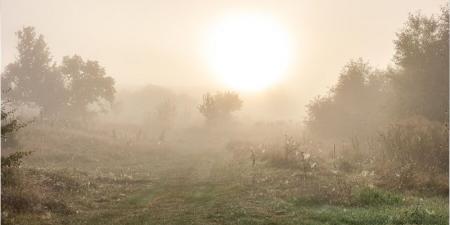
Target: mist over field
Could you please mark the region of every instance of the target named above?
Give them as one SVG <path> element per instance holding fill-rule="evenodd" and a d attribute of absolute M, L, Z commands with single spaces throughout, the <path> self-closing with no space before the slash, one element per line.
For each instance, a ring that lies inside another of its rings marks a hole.
<path fill-rule="evenodd" d="M 46 1 L 2 0 L 1 5 L 1 93 L 2 107 L 1 126 L 1 224 L 8 224 L 353 224 L 448 224 L 449 162 L 449 19 L 448 2 L 442 1 L 270 1 L 86 1 Z"/>

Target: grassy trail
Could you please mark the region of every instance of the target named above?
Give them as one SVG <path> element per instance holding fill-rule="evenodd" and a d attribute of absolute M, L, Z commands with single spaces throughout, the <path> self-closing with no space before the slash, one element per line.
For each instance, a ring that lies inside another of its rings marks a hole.
<path fill-rule="evenodd" d="M 23 141 L 25 149 L 34 147 L 35 151 L 26 162 L 26 170 L 33 171 L 26 178 L 36 183 L 33 187 L 44 186 L 49 197 L 65 203 L 70 210 L 42 212 L 22 213 L 15 215 L 13 224 L 70 224 L 101 225 L 178 224 L 302 224 L 308 225 L 333 224 L 448 224 L 448 199 L 441 197 L 420 197 L 405 193 L 390 193 L 373 189 L 364 195 L 360 193 L 358 187 L 350 187 L 351 193 L 342 201 L 338 178 L 328 172 L 318 172 L 305 179 L 295 168 L 277 168 L 260 161 L 253 168 L 250 160 L 238 161 L 232 159 L 228 153 L 214 149 L 177 146 L 156 146 L 149 144 L 131 146 L 103 137 L 99 138 L 85 135 L 70 134 L 45 130 L 45 132 L 30 131 L 43 136 L 34 136 Z M 76 143 L 70 145 L 64 143 Z"/>

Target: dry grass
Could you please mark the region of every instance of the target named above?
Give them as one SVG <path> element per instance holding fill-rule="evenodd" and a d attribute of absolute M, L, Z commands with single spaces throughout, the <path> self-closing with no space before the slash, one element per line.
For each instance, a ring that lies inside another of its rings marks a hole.
<path fill-rule="evenodd" d="M 12 224 L 294 224 L 400 224 L 418 220 L 423 224 L 445 224 L 448 219 L 448 202 L 445 198 L 429 197 L 422 201 L 413 194 L 402 194 L 380 189 L 375 186 L 376 176 L 362 174 L 358 171 L 349 173 L 333 168 L 333 162 L 321 154 L 314 154 L 312 146 L 300 145 L 298 150 L 311 154 L 307 160 L 303 157 L 291 159 L 295 164 L 287 165 L 281 159 L 278 165 L 273 163 L 273 157 L 284 158 L 283 144 L 260 144 L 256 142 L 235 144 L 239 150 L 222 151 L 226 146 L 213 143 L 196 145 L 197 138 L 179 143 L 174 141 L 159 145 L 146 140 L 127 145 L 126 139 L 112 137 L 109 133 L 96 130 L 80 132 L 76 129 L 62 129 L 39 125 L 28 128 L 18 135 L 23 150 L 34 150 L 33 154 L 26 160 L 23 169 L 22 192 L 10 190 L 11 196 L 17 196 L 11 201 L 2 201 L 2 206 L 20 203 L 19 197 L 25 199 L 23 205 L 32 207 L 21 211 L 4 210 Z M 304 162 L 317 162 L 318 166 L 304 171 Z M 253 167 L 249 149 L 257 151 L 257 161 Z M 410 219 L 409 214 L 417 219 Z"/>

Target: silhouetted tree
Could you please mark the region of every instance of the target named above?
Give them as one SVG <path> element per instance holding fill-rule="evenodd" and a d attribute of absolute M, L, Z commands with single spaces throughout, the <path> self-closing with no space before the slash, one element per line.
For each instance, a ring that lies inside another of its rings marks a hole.
<path fill-rule="evenodd" d="M 198 108 L 200 113 L 204 115 L 208 123 L 214 123 L 220 121 L 228 120 L 230 117 L 232 112 L 236 111 L 241 109 L 242 105 L 242 101 L 237 93 L 231 92 L 220 92 L 213 95 L 208 93 L 203 96 L 203 100 L 202 104 Z"/>
<path fill-rule="evenodd" d="M 431 120 L 448 123 L 449 91 L 449 12 L 446 6 L 439 17 L 427 17 L 420 14 L 411 14 L 403 29 L 397 34 L 397 38 L 394 42 L 396 50 L 394 57 L 397 68 L 389 68 L 385 71 L 374 71 L 365 63 L 361 60 L 353 61 L 346 65 L 341 73 L 337 84 L 332 88 L 327 96 L 314 99 L 307 107 L 308 116 L 306 122 L 311 131 L 317 134 L 336 137 L 346 137 L 363 134 L 368 131 L 375 130 L 386 122 L 415 115 L 423 116 Z"/>
<path fill-rule="evenodd" d="M 398 116 L 403 117 L 406 115 L 421 115 L 433 120 L 442 121 L 448 121 L 448 116 L 449 98 L 448 100 L 449 86 L 449 12 L 447 7 L 442 9 L 440 17 L 427 17 L 420 14 L 411 14 L 403 29 L 397 34 L 397 38 L 394 42 L 396 51 L 394 57 L 395 62 L 400 68 L 400 72 L 393 77 L 393 83 L 397 97 Z"/>
<path fill-rule="evenodd" d="M 111 105 L 114 99 L 115 90 L 114 85 L 114 80 L 110 77 L 106 75 L 104 68 L 99 65 L 97 61 L 93 61 L 87 60 L 86 62 L 79 56 L 75 55 L 71 57 L 67 56 L 63 58 L 62 65 L 60 66 L 60 70 L 66 79 L 67 93 L 67 102 L 68 108 L 71 114 L 85 117 L 90 114 L 88 107 L 94 104 L 101 108 L 100 110 L 105 111 L 107 105 Z"/>
<path fill-rule="evenodd" d="M 16 33 L 19 41 L 17 46 L 18 54 L 16 61 L 7 65 L 2 76 L 2 90 L 11 89 L 8 96 L 15 100 L 22 102 L 31 102 L 42 108 L 42 115 L 54 114 L 59 111 L 64 105 L 65 97 L 65 93 L 63 80 L 58 71 L 56 66 L 52 61 L 49 49 L 42 35 L 37 35 L 33 27 L 25 27 Z"/>
<path fill-rule="evenodd" d="M 379 71 L 375 71 L 365 62 L 361 59 L 350 61 L 344 68 L 339 77 L 337 84 L 332 88 L 327 96 L 319 97 L 310 102 L 307 106 L 307 118 L 306 123 L 309 129 L 315 133 L 323 136 L 334 137 L 349 137 L 358 134 L 366 134 L 373 131 L 373 125 L 378 125 L 386 118 L 380 117 L 382 106 L 387 104 L 386 88 L 388 79 L 386 74 Z"/>

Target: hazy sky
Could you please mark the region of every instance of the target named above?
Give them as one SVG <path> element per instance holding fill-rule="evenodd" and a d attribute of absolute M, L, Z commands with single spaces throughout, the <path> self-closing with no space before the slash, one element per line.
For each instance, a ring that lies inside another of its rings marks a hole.
<path fill-rule="evenodd" d="M 212 86 L 217 87 L 221 85 L 208 69 L 205 61 L 201 56 L 201 45 L 209 29 L 220 16 L 235 11 L 261 12 L 269 14 L 281 23 L 295 42 L 295 62 L 290 65 L 289 74 L 279 86 L 287 93 L 296 93 L 306 98 L 322 93 L 333 84 L 344 64 L 352 58 L 362 57 L 378 67 L 384 67 L 390 62 L 393 52 L 393 41 L 395 34 L 407 19 L 408 13 L 420 10 L 425 14 L 438 13 L 441 5 L 446 2 L 439 0 L 338 0 L 258 0 L 250 1 L 224 0 L 220 1 L 204 0 L 181 1 L 155 0 L 151 1 L 123 0 L 1 0 L 1 24 L 2 68 L 14 59 L 16 52 L 15 48 L 17 41 L 14 32 L 24 26 L 35 26 L 38 32 L 45 36 L 55 60 L 60 61 L 63 55 L 78 54 L 85 58 L 98 60 L 106 69 L 108 74 L 115 78 L 118 87 L 142 86 L 147 83 L 172 86 Z"/>

